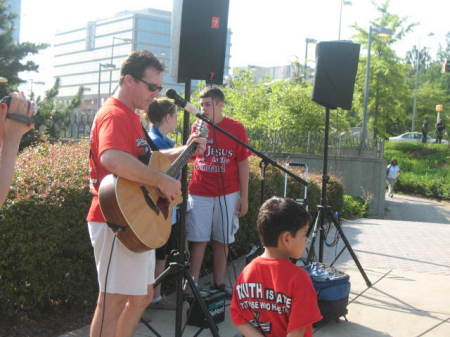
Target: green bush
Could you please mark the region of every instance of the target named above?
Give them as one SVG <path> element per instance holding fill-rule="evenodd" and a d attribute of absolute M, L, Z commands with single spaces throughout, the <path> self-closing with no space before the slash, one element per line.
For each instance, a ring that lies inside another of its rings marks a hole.
<path fill-rule="evenodd" d="M 388 163 L 392 158 L 396 158 L 401 169 L 401 174 L 396 184 L 396 190 L 403 193 L 421 195 L 427 197 L 439 199 L 450 200 L 450 169 L 449 165 L 450 153 L 450 147 L 445 144 L 429 144 L 402 142 L 392 142 L 385 145 L 385 159 Z"/>
<path fill-rule="evenodd" d="M 0 314 L 4 317 L 29 318 L 38 319 L 51 309 L 56 309 L 62 305 L 81 306 L 92 305 L 97 289 L 95 265 L 85 220 L 90 200 L 88 192 L 88 144 L 84 142 L 70 145 L 43 143 L 37 146 L 28 148 L 20 155 L 17 164 L 17 174 L 7 201 L 1 209 L 0 220 L 0 249 L 2 256 L 0 263 L 0 277 L 2 285 L 0 293 Z"/>
<path fill-rule="evenodd" d="M 348 219 L 364 217 L 367 217 L 368 213 L 369 206 L 367 201 L 360 197 L 344 194 L 343 198 L 344 204 L 341 216 L 344 218 Z"/>

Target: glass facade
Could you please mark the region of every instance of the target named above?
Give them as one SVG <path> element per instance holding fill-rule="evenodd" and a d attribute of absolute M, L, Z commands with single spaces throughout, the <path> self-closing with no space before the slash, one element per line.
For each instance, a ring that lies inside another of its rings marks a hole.
<path fill-rule="evenodd" d="M 20 27 L 21 7 L 21 0 L 6 0 L 6 5 L 9 6 L 9 12 L 15 14 L 16 14 L 16 18 L 14 20 L 14 29 L 12 35 L 13 39 L 18 43 L 19 43 L 20 31 Z"/>
<path fill-rule="evenodd" d="M 55 52 L 54 67 L 55 77 L 61 77 L 61 86 L 59 94 L 61 99 L 66 99 L 76 94 L 79 87 L 83 86 L 86 90 L 84 95 L 87 105 L 92 104 L 92 110 L 96 110 L 98 96 L 103 101 L 117 85 L 120 75 L 120 66 L 132 50 L 148 49 L 162 60 L 166 69 L 163 75 L 164 81 L 164 87 L 173 88 L 179 92 L 184 92 L 184 84 L 178 84 L 170 74 L 171 32 L 171 13 L 166 11 L 146 9 L 133 12 L 125 11 L 111 18 L 86 23 L 86 27 L 79 27 L 56 34 L 54 48 Z M 227 49 L 225 61 L 225 72 L 224 76 L 228 74 L 230 42 L 230 31 L 227 40 Z M 115 70 L 110 71 L 101 65 L 114 64 Z M 193 89 L 199 81 L 192 81 Z"/>

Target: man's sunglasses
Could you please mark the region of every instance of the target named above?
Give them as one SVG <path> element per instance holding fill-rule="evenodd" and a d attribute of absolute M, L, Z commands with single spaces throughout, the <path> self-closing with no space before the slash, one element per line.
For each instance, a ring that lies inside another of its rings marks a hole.
<path fill-rule="evenodd" d="M 150 83 L 142 79 L 136 79 L 139 81 L 147 85 L 148 90 L 152 92 L 159 92 L 164 88 L 153 83 Z"/>

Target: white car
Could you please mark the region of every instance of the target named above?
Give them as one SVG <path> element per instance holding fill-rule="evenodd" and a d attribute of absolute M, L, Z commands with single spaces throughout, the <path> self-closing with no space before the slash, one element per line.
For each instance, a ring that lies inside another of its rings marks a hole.
<path fill-rule="evenodd" d="M 422 138 L 422 133 L 420 132 L 406 132 L 406 133 L 393 137 L 389 137 L 389 141 L 402 141 L 417 142 L 421 142 Z M 436 140 L 428 135 L 427 136 L 427 143 L 435 143 Z M 448 141 L 443 139 L 442 142 L 444 144 L 448 144 Z"/>

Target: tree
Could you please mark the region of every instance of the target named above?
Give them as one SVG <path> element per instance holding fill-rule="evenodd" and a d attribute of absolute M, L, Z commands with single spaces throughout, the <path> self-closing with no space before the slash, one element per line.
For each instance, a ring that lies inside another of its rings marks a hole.
<path fill-rule="evenodd" d="M 441 67 L 444 60 L 450 59 L 450 31 L 446 36 L 445 46 L 440 45 L 435 57 L 427 71 L 420 75 L 421 77 L 421 84 L 417 93 L 417 101 L 418 103 L 417 110 L 419 118 L 426 119 L 433 125 L 435 124 L 437 118 L 435 108 L 436 104 L 443 104 L 446 112 L 440 115 L 444 120 L 444 124 L 448 125 L 449 121 L 448 117 L 448 113 L 450 106 L 450 73 L 441 73 Z"/>
<path fill-rule="evenodd" d="M 380 37 L 372 36 L 371 74 L 369 86 L 369 102 L 368 125 L 374 132 L 375 136 L 386 138 L 390 135 L 405 131 L 408 120 L 405 101 L 406 103 L 411 96 L 408 88 L 407 77 L 409 68 L 403 64 L 402 59 L 396 55 L 392 47 L 395 42 L 401 40 L 416 24 L 407 23 L 407 18 L 402 18 L 397 15 L 389 13 L 389 1 L 386 1 L 382 4 L 376 7 L 381 16 L 371 22 L 370 25 L 388 28 L 395 33 L 389 37 Z M 363 92 L 365 76 L 364 70 L 367 62 L 367 58 L 361 58 L 355 88 L 355 107 L 362 111 L 363 109 Z M 362 27 L 355 25 L 353 26 L 357 32 L 355 36 L 359 43 L 367 48 L 368 42 L 368 27 Z"/>
<path fill-rule="evenodd" d="M 80 87 L 76 95 L 68 103 L 57 100 L 60 84 L 60 79 L 57 78 L 52 88 L 46 91 L 44 98 L 38 97 L 36 101 L 39 107 L 38 113 L 34 118 L 36 127 L 22 138 L 21 148 L 48 138 L 53 140 L 61 138 L 65 136 L 70 126 L 70 116 L 73 112 L 81 103 L 84 88 Z"/>
<path fill-rule="evenodd" d="M 24 81 L 19 78 L 19 73 L 26 71 L 36 71 L 39 66 L 32 61 L 24 61 L 23 59 L 28 56 L 38 53 L 39 50 L 47 48 L 48 44 L 36 44 L 27 42 L 21 43 L 16 43 L 11 36 L 14 29 L 14 20 L 16 15 L 8 12 L 8 7 L 5 0 L 0 0 L 0 76 L 4 77 L 8 79 L 8 84 L 0 86 L 0 97 L 4 96 L 11 90 L 17 89 L 18 85 Z"/>

